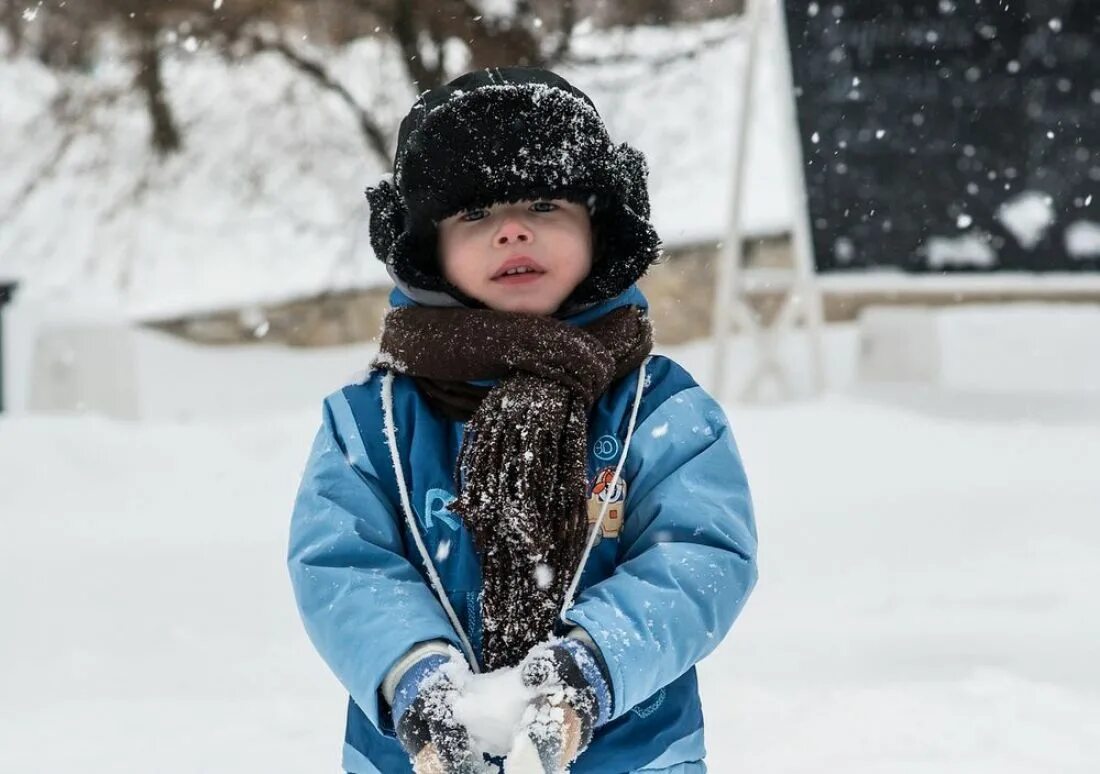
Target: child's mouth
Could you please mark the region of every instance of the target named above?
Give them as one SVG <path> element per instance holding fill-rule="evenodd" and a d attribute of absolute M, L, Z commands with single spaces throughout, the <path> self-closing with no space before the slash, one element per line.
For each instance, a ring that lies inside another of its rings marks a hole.
<path fill-rule="evenodd" d="M 493 281 L 505 284 L 513 285 L 530 283 L 538 280 L 545 273 L 532 268 L 519 267 L 521 268 L 512 269 L 493 278 Z"/>
<path fill-rule="evenodd" d="M 516 256 L 506 261 L 491 278 L 492 281 L 512 285 L 525 284 L 534 282 L 546 272 L 532 259 L 526 256 Z"/>

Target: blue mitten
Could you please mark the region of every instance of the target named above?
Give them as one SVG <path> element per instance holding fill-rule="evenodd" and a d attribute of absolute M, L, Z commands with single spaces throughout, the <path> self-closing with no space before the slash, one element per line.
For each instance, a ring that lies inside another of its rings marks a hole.
<path fill-rule="evenodd" d="M 454 658 L 435 653 L 420 659 L 407 669 L 396 684 L 392 702 L 392 716 L 398 740 L 408 755 L 417 774 L 474 774 L 479 770 L 476 764 L 480 757 L 471 752 L 467 730 L 455 717 L 454 706 L 458 691 L 451 674 L 469 667 Z"/>
<path fill-rule="evenodd" d="M 590 744 L 595 729 L 609 720 L 612 704 L 611 689 L 605 666 L 594 648 L 577 639 L 567 638 L 550 644 L 535 647 L 520 666 L 522 679 L 527 686 L 535 690 L 536 698 L 524 715 L 523 726 L 508 757 L 509 768 L 524 772 L 529 771 L 557 774 L 564 771 Z"/>

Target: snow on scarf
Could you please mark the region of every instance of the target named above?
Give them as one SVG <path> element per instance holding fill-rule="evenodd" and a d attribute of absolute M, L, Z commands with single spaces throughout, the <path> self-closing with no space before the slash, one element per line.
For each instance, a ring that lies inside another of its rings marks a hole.
<path fill-rule="evenodd" d="M 587 541 L 586 482 L 587 417 L 590 407 L 612 382 L 637 368 L 653 346 L 650 324 L 641 309 L 622 307 L 581 328 L 551 318 L 476 309 L 412 307 L 392 310 L 387 316 L 375 365 L 414 377 L 431 402 L 449 416 L 468 420 L 456 476 L 463 488 L 450 509 L 463 519 L 472 536 L 482 567 L 483 662 L 488 670 L 517 665 L 533 646 L 549 637 Z M 469 385 L 468 381 L 497 380 L 492 388 Z"/>

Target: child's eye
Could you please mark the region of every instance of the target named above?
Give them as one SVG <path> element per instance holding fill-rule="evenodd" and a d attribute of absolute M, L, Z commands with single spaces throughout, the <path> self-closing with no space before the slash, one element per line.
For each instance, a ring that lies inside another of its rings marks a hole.
<path fill-rule="evenodd" d="M 471 209 L 463 212 L 460 216 L 460 220 L 468 222 L 478 221 L 488 216 L 488 212 L 486 209 Z"/>
<path fill-rule="evenodd" d="M 530 210 L 537 212 L 551 212 L 558 209 L 558 205 L 549 201 L 536 201 L 531 205 Z"/>

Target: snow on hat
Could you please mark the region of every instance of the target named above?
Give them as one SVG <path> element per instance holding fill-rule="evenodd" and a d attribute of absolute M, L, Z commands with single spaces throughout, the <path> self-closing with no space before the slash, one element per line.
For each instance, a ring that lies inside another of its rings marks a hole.
<path fill-rule="evenodd" d="M 646 162 L 641 152 L 625 144 L 614 145 L 590 98 L 558 75 L 538 68 L 511 67 L 474 71 L 421 95 L 400 125 L 393 176 L 368 189 L 371 242 L 377 257 L 385 262 L 394 282 L 417 301 L 437 305 L 479 305 L 443 278 L 437 254 L 437 223 L 464 210 L 534 198 L 563 198 L 589 205 L 595 239 L 592 271 L 565 302 L 566 308 L 590 304 L 616 296 L 636 281 L 660 254 L 660 241 L 650 222 Z"/>

